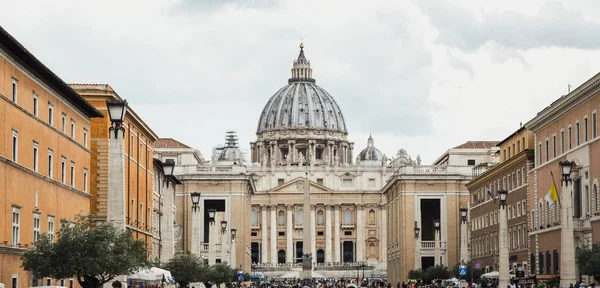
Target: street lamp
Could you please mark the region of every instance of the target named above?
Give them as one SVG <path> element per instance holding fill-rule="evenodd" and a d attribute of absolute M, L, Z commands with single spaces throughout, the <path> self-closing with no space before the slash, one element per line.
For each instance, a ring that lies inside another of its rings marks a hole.
<path fill-rule="evenodd" d="M 458 210 L 460 211 L 460 216 L 463 223 L 466 223 L 467 221 L 467 219 L 468 209 L 464 207 L 462 207 Z"/>
<path fill-rule="evenodd" d="M 504 190 L 499 190 L 498 192 L 500 200 L 500 206 L 502 207 L 506 207 L 506 203 L 508 194 L 508 191 Z"/>
<path fill-rule="evenodd" d="M 163 171 L 163 172 L 165 176 L 165 181 L 168 188 L 169 182 L 169 180 L 171 180 L 173 176 L 173 172 L 175 165 L 175 163 L 173 159 L 166 159 L 164 163 L 162 163 Z"/>
<path fill-rule="evenodd" d="M 414 231 L 415 239 L 419 239 L 419 235 L 420 229 L 418 226 L 417 220 L 416 222 L 415 220 Z"/>
<path fill-rule="evenodd" d="M 113 101 L 107 99 L 106 103 L 109 116 L 111 123 L 111 127 L 110 125 L 109 131 L 114 131 L 115 138 L 118 138 L 118 131 L 123 131 L 123 136 L 125 132 L 123 125 L 124 120 L 127 110 L 127 100 L 111 100 Z"/>
<path fill-rule="evenodd" d="M 237 230 L 236 228 L 232 228 L 230 229 L 231 235 L 231 240 L 234 241 L 235 241 L 236 237 Z"/>
<path fill-rule="evenodd" d="M 226 231 L 227 223 L 228 222 L 224 220 L 222 221 L 221 222 L 221 231 L 223 235 Z"/>
<path fill-rule="evenodd" d="M 435 231 L 439 232 L 440 230 L 440 220 L 438 219 L 436 220 L 434 220 L 434 227 Z"/>
<path fill-rule="evenodd" d="M 199 203 L 201 194 L 198 192 L 193 192 L 189 195 L 191 196 L 192 206 L 192 211 L 196 213 L 199 207 Z"/>
<path fill-rule="evenodd" d="M 439 241 L 440 235 L 440 220 L 438 219 L 434 219 L 434 225 L 435 241 L 434 243 L 435 247 L 434 251 L 435 255 L 434 264 L 436 266 L 441 265 Z"/>
<path fill-rule="evenodd" d="M 575 162 L 566 160 L 564 161 L 559 162 L 559 166 L 562 174 L 562 181 L 566 184 L 564 185 L 568 186 L 568 183 L 572 182 L 572 180 L 570 176 L 572 169 L 575 166 Z"/>
<path fill-rule="evenodd" d="M 216 209 L 207 209 L 209 219 L 208 219 L 210 224 L 214 224 L 215 220 Z"/>
<path fill-rule="evenodd" d="M 499 190 L 498 193 L 500 201 L 499 208 L 499 250 L 498 254 L 499 276 L 499 287 L 505 287 L 510 284 L 509 271 L 509 252 L 507 232 L 508 228 L 508 218 L 506 206 L 507 199 L 508 195 L 508 191 L 504 190 Z"/>

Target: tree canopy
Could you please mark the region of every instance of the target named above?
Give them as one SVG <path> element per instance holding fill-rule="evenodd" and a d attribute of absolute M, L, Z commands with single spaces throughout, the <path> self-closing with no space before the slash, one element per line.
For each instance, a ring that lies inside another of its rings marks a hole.
<path fill-rule="evenodd" d="M 161 267 L 170 271 L 175 279 L 181 287 L 188 287 L 189 283 L 199 282 L 204 283 L 206 287 L 210 287 L 206 283 L 217 284 L 218 287 L 223 283 L 229 283 L 236 280 L 237 271 L 229 266 L 227 263 L 218 263 L 211 266 L 203 265 L 202 261 L 195 255 L 190 253 L 178 253 Z"/>
<path fill-rule="evenodd" d="M 475 269 L 473 271 L 473 263 L 470 261 L 466 263 L 467 269 L 467 275 L 459 277 L 459 265 L 458 263 L 454 265 L 450 271 L 453 276 L 457 278 L 464 279 L 468 281 L 474 281 L 471 278 L 472 275 L 474 279 L 475 280 L 479 279 L 482 274 L 482 270 L 480 268 L 479 270 Z"/>
<path fill-rule="evenodd" d="M 578 248 L 576 252 L 576 261 L 580 272 L 585 275 L 594 276 L 594 278 L 598 280 L 600 277 L 600 244 L 595 244 L 591 249 L 585 248 Z"/>
<path fill-rule="evenodd" d="M 439 280 L 446 279 L 450 278 L 450 273 L 447 267 L 442 265 L 438 265 L 436 266 L 431 266 L 424 270 L 420 269 L 414 270 L 410 270 L 408 273 L 408 278 L 415 280 L 421 280 L 425 282 L 430 282 L 434 280 Z"/>
<path fill-rule="evenodd" d="M 83 288 L 98 288 L 120 275 L 128 275 L 136 272 L 147 265 L 147 254 L 146 243 L 141 240 L 134 239 L 129 231 L 122 231 L 108 223 L 95 223 L 88 217 L 81 217 L 75 225 L 63 220 L 55 243 L 45 233 L 35 242 L 33 248 L 22 255 L 23 266 L 25 270 L 29 271 L 37 278 L 49 277 L 59 279 L 75 277 Z"/>

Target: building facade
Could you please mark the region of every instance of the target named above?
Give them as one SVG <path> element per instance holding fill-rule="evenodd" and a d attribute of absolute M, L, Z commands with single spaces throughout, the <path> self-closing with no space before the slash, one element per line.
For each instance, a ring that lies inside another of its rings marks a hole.
<path fill-rule="evenodd" d="M 484 273 L 498 271 L 499 255 L 499 207 L 498 190 L 508 190 L 507 206 L 508 222 L 507 242 L 508 240 L 510 270 L 516 271 L 519 267 L 527 272 L 531 264 L 529 260 L 528 221 L 529 217 L 528 200 L 528 172 L 533 166 L 534 159 L 533 144 L 533 133 L 525 128 L 520 128 L 504 140 L 497 144 L 500 156 L 500 164 L 489 167 L 484 171 L 476 167 L 478 176 L 466 185 L 470 194 L 469 224 L 470 234 L 470 251 L 472 263 L 479 263 Z"/>
<path fill-rule="evenodd" d="M 88 103 L 4 30 L 0 26 L 0 140 L 0 233 L 0 238 L 3 242 L 0 246 L 0 282 L 8 287 L 23 288 L 40 284 L 73 287 L 78 283 L 72 279 L 40 279 L 34 282 L 29 273 L 22 269 L 20 257 L 25 250 L 30 248 L 40 234 L 47 233 L 52 239 L 60 229 L 61 221 L 76 221 L 78 215 L 87 215 L 89 211 L 91 170 L 91 145 L 89 133 L 92 117 L 102 117 L 101 113 Z"/>
<path fill-rule="evenodd" d="M 600 135 L 598 117 L 598 110 L 600 110 L 600 74 L 597 74 L 570 93 L 561 97 L 524 125 L 533 132 L 535 147 L 535 166 L 529 171 L 529 208 L 531 215 L 529 239 L 530 243 L 531 273 L 557 275 L 565 267 L 561 265 L 575 266 L 574 258 L 561 259 L 561 248 L 571 244 L 577 247 L 590 247 L 600 241 L 600 210 L 599 191 L 600 167 Z M 573 236 L 561 241 L 561 206 L 544 199 L 554 182 L 561 196 L 561 174 L 558 162 L 565 160 L 574 161 L 576 165 L 572 176 L 573 184 L 569 185 L 572 197 Z M 579 272 L 571 276 L 579 278 Z"/>
<path fill-rule="evenodd" d="M 135 112 L 128 104 L 124 122 L 125 134 L 124 140 L 125 166 L 125 179 L 126 227 L 132 231 L 135 238 L 144 240 L 148 244 L 148 248 L 152 249 L 152 230 L 153 176 L 154 143 L 159 138 L 151 129 Z M 91 124 L 90 135 L 90 148 L 93 152 L 91 160 L 90 189 L 92 196 L 90 203 L 90 212 L 99 220 L 106 220 L 108 207 L 109 167 L 110 163 L 109 150 L 109 132 L 110 122 L 106 105 L 106 100 L 123 100 L 108 84 L 69 84 L 72 88 L 106 117 L 93 119 Z"/>
<path fill-rule="evenodd" d="M 470 141 L 448 150 L 431 165 L 401 165 L 395 169 L 393 175 L 380 192 L 386 197 L 387 219 L 387 276 L 390 283 L 402 282 L 407 280 L 408 271 L 427 268 L 434 265 L 452 266 L 460 261 L 460 217 L 459 208 L 468 206 L 469 194 L 466 185 L 472 177 L 472 171 L 475 166 L 489 163 L 493 163 L 497 161 L 495 142 L 489 141 Z M 436 238 L 436 233 L 434 225 L 435 219 L 440 221 L 440 229 Z M 419 236 L 415 232 L 415 228 L 419 228 Z"/>

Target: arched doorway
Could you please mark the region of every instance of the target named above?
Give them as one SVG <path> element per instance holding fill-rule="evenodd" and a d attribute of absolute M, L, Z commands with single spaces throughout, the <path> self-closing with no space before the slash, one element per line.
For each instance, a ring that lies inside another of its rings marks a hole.
<path fill-rule="evenodd" d="M 285 264 L 286 258 L 286 252 L 283 250 L 279 250 L 278 253 L 278 263 L 281 264 Z"/>
<path fill-rule="evenodd" d="M 317 263 L 324 263 L 324 250 L 320 249 L 318 250 L 317 251 Z"/>

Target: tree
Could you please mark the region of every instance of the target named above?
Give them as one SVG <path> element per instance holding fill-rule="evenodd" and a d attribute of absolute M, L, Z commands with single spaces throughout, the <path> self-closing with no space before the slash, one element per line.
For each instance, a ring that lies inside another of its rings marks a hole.
<path fill-rule="evenodd" d="M 438 280 L 446 279 L 450 278 L 450 273 L 447 267 L 446 267 L 442 265 L 439 265 L 435 266 L 431 266 L 426 269 L 426 277 L 427 281 Z"/>
<path fill-rule="evenodd" d="M 415 269 L 417 270 L 410 270 L 408 273 L 408 279 L 417 280 L 425 280 L 426 278 L 426 274 L 424 270 L 420 269 Z"/>
<path fill-rule="evenodd" d="M 207 269 L 202 264 L 200 259 L 196 255 L 189 253 L 178 253 L 166 263 L 164 264 L 164 268 L 172 273 L 172 275 L 177 282 L 182 287 L 187 287 L 189 283 L 196 282 L 208 282 L 203 277 L 207 276 Z"/>
<path fill-rule="evenodd" d="M 215 264 L 210 267 L 211 271 L 209 274 L 211 275 L 211 283 L 216 284 L 218 288 L 219 286 L 220 288 L 220 284 L 225 283 L 229 283 L 233 281 L 235 279 L 236 275 L 236 271 L 227 265 L 227 263 L 218 263 L 216 264 Z"/>
<path fill-rule="evenodd" d="M 147 265 L 147 253 L 145 241 L 134 239 L 129 231 L 121 231 L 111 224 L 105 222 L 100 224 L 93 222 L 90 217 L 81 216 L 74 226 L 63 220 L 55 243 L 45 233 L 35 242 L 33 248 L 22 255 L 23 268 L 31 273 L 37 278 L 49 277 L 57 279 L 61 279 L 74 277 L 83 288 L 98 288 L 120 275 L 128 275 L 134 273 Z"/>
<path fill-rule="evenodd" d="M 476 280 L 480 278 L 482 271 L 477 269 L 473 270 L 473 265 L 475 264 L 470 261 L 466 263 L 467 269 L 467 275 L 465 276 L 460 276 L 459 278 L 459 263 L 455 264 L 452 268 L 450 272 L 451 272 L 451 275 L 457 278 L 464 279 L 468 281 L 473 281 L 473 279 L 471 279 L 471 275 Z"/>
<path fill-rule="evenodd" d="M 584 248 L 578 248 L 576 252 L 576 260 L 579 270 L 583 274 L 593 276 L 596 281 L 600 280 L 600 244 L 594 244 L 592 249 Z"/>

